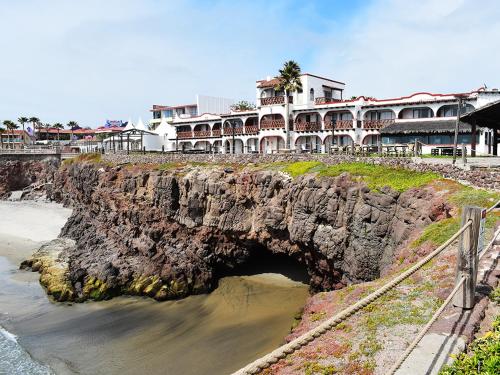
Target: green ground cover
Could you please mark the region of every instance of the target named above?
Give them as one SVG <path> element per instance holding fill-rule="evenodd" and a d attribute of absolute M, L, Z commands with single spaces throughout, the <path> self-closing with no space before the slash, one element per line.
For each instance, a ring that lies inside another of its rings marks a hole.
<path fill-rule="evenodd" d="M 429 183 L 437 179 L 441 178 L 438 174 L 429 172 L 417 172 L 400 168 L 393 168 L 381 165 L 368 164 L 359 162 L 343 163 L 332 165 L 326 165 L 317 161 L 301 161 L 292 163 L 280 163 L 277 165 L 269 165 L 265 168 L 272 169 L 279 168 L 293 177 L 297 177 L 307 173 L 316 173 L 320 176 L 338 176 L 343 173 L 347 173 L 360 180 L 364 181 L 371 190 L 379 190 L 387 186 L 397 191 L 402 192 L 414 187 L 418 187 Z"/>
<path fill-rule="evenodd" d="M 500 374 L 500 314 L 493 322 L 491 331 L 489 331 L 482 337 L 475 340 L 468 346 L 467 353 L 462 353 L 457 356 L 455 361 L 450 365 L 445 367 L 440 371 L 440 375 L 459 375 L 472 374 L 470 375 L 480 374 L 489 375 Z M 490 297 L 492 301 L 498 304 L 498 295 L 500 295 L 500 288 L 496 288 Z"/>

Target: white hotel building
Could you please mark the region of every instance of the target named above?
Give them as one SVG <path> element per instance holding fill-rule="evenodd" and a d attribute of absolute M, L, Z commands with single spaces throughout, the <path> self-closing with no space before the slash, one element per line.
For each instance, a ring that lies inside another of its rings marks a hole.
<path fill-rule="evenodd" d="M 302 91 L 293 93 L 288 99 L 289 105 L 290 150 L 298 152 L 327 152 L 333 143 L 340 146 L 358 144 L 363 145 L 392 144 L 410 143 L 417 139 L 424 143 L 423 152 L 430 153 L 432 148 L 452 146 L 458 105 L 458 95 L 462 97 L 465 111 L 476 109 L 500 99 L 500 92 L 496 89 L 490 90 L 483 88 L 463 94 L 447 94 L 419 93 L 403 97 L 388 99 L 379 99 L 363 97 L 346 99 L 343 94 L 345 83 L 306 73 L 301 75 Z M 278 78 L 269 78 L 256 82 L 256 110 L 207 113 L 200 112 L 168 119 L 161 115 L 151 121 L 160 123 L 156 130 L 162 138 L 166 151 L 188 151 L 193 150 L 227 153 L 271 153 L 287 150 L 286 141 L 287 137 L 285 124 L 286 110 L 284 93 L 275 90 Z M 492 129 L 461 124 L 457 143 L 464 144 L 470 151 L 474 134 L 476 155 L 498 154 L 498 146 L 493 146 L 498 137 Z"/>

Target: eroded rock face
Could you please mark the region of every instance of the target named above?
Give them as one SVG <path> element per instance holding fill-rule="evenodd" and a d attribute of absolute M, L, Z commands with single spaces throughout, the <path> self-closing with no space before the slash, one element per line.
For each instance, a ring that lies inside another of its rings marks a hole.
<path fill-rule="evenodd" d="M 107 298 L 118 293 L 145 294 L 160 300 L 210 291 L 216 286 L 218 278 L 247 261 L 262 249 L 292 257 L 305 266 L 311 277 L 310 285 L 313 290 L 326 290 L 341 287 L 347 283 L 374 279 L 391 263 L 394 252 L 411 234 L 447 213 L 448 207 L 427 188 L 417 189 L 400 194 L 389 189 L 378 192 L 371 191 L 363 184 L 352 180 L 346 175 L 335 178 L 300 177 L 294 180 L 278 171 L 262 171 L 227 173 L 221 170 L 196 168 L 177 172 L 101 166 L 93 164 L 75 163 L 61 169 L 55 176 L 52 198 L 72 206 L 75 210 L 60 234 L 75 240 L 77 245 L 68 251 L 69 279 L 74 288 L 76 298 Z"/>
<path fill-rule="evenodd" d="M 11 191 L 21 190 L 31 185 L 39 183 L 49 182 L 53 180 L 53 177 L 59 166 L 59 163 L 52 159 L 45 161 L 21 161 L 17 160 L 7 161 L 0 161 L 0 200 L 8 197 Z"/>

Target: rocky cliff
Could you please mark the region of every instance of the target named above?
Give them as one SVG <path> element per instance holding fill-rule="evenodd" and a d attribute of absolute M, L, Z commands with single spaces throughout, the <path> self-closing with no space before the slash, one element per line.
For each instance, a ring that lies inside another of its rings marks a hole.
<path fill-rule="evenodd" d="M 210 291 L 215 287 L 219 278 L 229 273 L 238 273 L 238 268 L 266 252 L 293 258 L 308 270 L 312 290 L 336 289 L 350 282 L 375 279 L 391 262 L 396 248 L 405 242 L 411 234 L 447 213 L 447 206 L 427 187 L 399 193 L 390 190 L 370 191 L 364 184 L 344 175 L 334 178 L 320 178 L 310 175 L 293 179 L 279 171 L 225 171 L 221 168 L 194 167 L 163 171 L 142 167 L 115 167 L 91 163 L 74 163 L 63 167 L 55 174 L 52 198 L 73 207 L 74 212 L 60 234 L 76 241 L 76 246 L 68 249 L 64 257 L 68 265 L 69 282 L 74 288 L 71 299 L 103 299 L 122 293 L 147 295 L 160 300 Z"/>
<path fill-rule="evenodd" d="M 10 160 L 0 161 L 0 199 L 7 198 L 11 191 L 21 190 L 31 185 L 34 185 L 52 181 L 60 163 L 54 159 L 49 159 L 45 161 L 32 161 Z"/>

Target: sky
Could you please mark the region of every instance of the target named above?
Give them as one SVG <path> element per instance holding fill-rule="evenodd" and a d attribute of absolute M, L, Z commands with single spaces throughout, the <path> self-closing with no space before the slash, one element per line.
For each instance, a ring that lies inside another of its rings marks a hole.
<path fill-rule="evenodd" d="M 255 80 L 275 75 L 285 60 L 296 60 L 304 72 L 321 75 L 347 83 L 345 97 L 357 96 L 394 97 L 419 92 L 463 92 L 473 90 L 485 84 L 491 88 L 500 86 L 500 3 L 496 0 L 329 0 L 325 1 L 283 0 L 228 1 L 224 0 L 90 0 L 82 1 L 52 0 L 0 0 L 0 120 L 37 116 L 45 123 L 76 121 L 82 126 L 98 127 L 107 120 L 150 119 L 152 104 L 172 105 L 194 103 L 196 94 L 211 95 L 255 102 Z"/>

